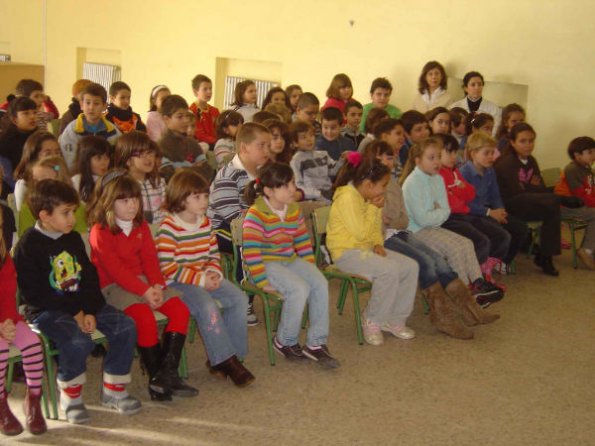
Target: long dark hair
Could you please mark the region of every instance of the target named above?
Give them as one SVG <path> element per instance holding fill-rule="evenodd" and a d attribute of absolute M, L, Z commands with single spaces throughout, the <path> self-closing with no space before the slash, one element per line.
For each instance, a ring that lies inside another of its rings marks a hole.
<path fill-rule="evenodd" d="M 340 187 L 352 182 L 354 186 L 360 185 L 364 180 L 368 180 L 374 183 L 381 181 L 385 176 L 390 174 L 390 169 L 375 157 L 363 157 L 358 151 L 348 152 L 345 163 L 341 168 L 337 176 L 333 187 L 335 190 Z"/>
<path fill-rule="evenodd" d="M 504 153 L 507 154 L 516 154 L 516 153 L 512 145 L 512 141 L 515 141 L 517 137 L 521 132 L 526 131 L 532 132 L 535 137 L 536 133 L 531 125 L 525 122 L 522 122 L 515 125 L 510 129 L 509 134 L 508 143 L 505 149 Z"/>
<path fill-rule="evenodd" d="M 81 175 L 78 193 L 82 201 L 87 202 L 89 201 L 95 187 L 95 182 L 91 168 L 91 159 L 96 156 L 107 155 L 109 158 L 111 154 L 111 145 L 103 138 L 91 135 L 86 135 L 79 141 L 75 165 L 75 172 Z"/>
<path fill-rule="evenodd" d="M 272 188 L 273 189 L 286 185 L 294 178 L 294 174 L 292 168 L 286 164 L 274 162 L 269 162 L 260 168 L 258 172 L 258 177 L 247 185 L 244 192 L 244 200 L 250 205 L 252 205 L 258 196 L 264 196 L 264 187 Z"/>

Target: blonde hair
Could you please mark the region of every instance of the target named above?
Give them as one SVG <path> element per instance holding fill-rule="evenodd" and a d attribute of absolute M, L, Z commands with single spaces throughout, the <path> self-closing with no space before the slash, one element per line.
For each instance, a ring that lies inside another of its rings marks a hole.
<path fill-rule="evenodd" d="M 416 165 L 416 159 L 420 159 L 423 155 L 426 150 L 432 147 L 436 147 L 442 151 L 443 146 L 442 139 L 435 137 L 429 137 L 421 142 L 412 146 L 409 151 L 408 158 L 403 169 L 399 183 L 402 185 L 409 174 L 415 169 Z"/>
<path fill-rule="evenodd" d="M 48 156 L 50 157 L 45 157 L 39 160 L 33 164 L 26 174 L 25 179 L 28 185 L 34 180 L 32 176 L 34 167 L 42 167 L 51 169 L 57 173 L 57 180 L 61 181 L 71 186 L 72 186 L 72 182 L 67 166 L 63 157 L 59 156 Z"/>
<path fill-rule="evenodd" d="M 471 153 L 479 151 L 482 147 L 496 147 L 498 142 L 488 133 L 481 131 L 470 134 L 468 138 L 465 147 L 465 159 L 471 159 Z"/>

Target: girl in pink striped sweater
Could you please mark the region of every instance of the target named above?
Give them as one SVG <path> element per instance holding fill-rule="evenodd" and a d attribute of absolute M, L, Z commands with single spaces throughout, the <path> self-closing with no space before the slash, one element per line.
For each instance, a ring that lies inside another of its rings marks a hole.
<path fill-rule="evenodd" d="M 311 360 L 326 368 L 336 368 L 340 366 L 339 362 L 331 356 L 326 344 L 329 330 L 328 299 L 328 284 L 324 276 L 316 267 L 310 240 L 301 211 L 294 198 L 296 190 L 293 172 L 289 165 L 278 163 L 269 163 L 261 168 L 257 179 L 246 185 L 245 202 L 252 204 L 246 215 L 243 226 L 244 259 L 251 277 L 255 285 L 270 293 L 279 293 L 284 299 L 280 323 L 273 344 L 276 351 L 289 360 L 303 363 Z M 301 322 L 306 302 L 308 303 L 310 323 L 308 327 L 306 345 L 302 348 L 298 341 Z"/>
<path fill-rule="evenodd" d="M 184 168 L 173 175 L 167 187 L 165 208 L 169 213 L 159 227 L 156 243 L 160 266 L 167 283 L 183 292 L 182 299 L 187 306 L 199 329 L 208 354 L 207 367 L 211 373 L 224 378 L 229 377 L 239 388 L 254 382 L 254 377 L 239 360 L 248 354 L 246 316 L 248 304 L 248 297 L 229 281 L 223 278 L 216 236 L 212 230 L 210 221 L 205 214 L 208 205 L 209 183 L 197 173 Z"/>

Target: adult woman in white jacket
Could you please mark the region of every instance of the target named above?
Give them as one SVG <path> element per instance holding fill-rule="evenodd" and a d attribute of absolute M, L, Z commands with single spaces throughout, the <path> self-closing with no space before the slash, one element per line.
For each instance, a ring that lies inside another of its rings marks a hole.
<path fill-rule="evenodd" d="M 498 105 L 483 98 L 482 95 L 484 84 L 484 77 L 478 72 L 473 71 L 466 73 L 463 79 L 463 89 L 467 95 L 462 99 L 451 104 L 449 108 L 460 107 L 471 113 L 488 113 L 494 117 L 494 134 L 500 124 L 501 118 L 501 109 Z"/>

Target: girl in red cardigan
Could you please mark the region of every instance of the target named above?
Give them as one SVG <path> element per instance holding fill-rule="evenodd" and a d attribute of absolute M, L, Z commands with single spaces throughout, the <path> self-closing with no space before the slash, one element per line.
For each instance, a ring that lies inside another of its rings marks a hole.
<path fill-rule="evenodd" d="M 125 170 L 112 170 L 102 177 L 95 188 L 95 197 L 89 208 L 89 223 L 93 225 L 90 233 L 91 259 L 97 269 L 102 291 L 108 303 L 121 310 L 135 321 L 138 335 L 137 343 L 141 358 L 149 375 L 149 392 L 151 399 L 162 401 L 171 400 L 171 395 L 186 397 L 197 396 L 198 390 L 185 384 L 178 375 L 177 370 L 186 336 L 190 312 L 179 298 L 176 290 L 167 287 L 161 272 L 154 243 L 148 224 L 144 221 L 140 185 L 137 181 L 127 175 Z M 166 315 L 169 320 L 163 334 L 163 346 L 160 345 L 154 311 L 158 311 Z"/>
<path fill-rule="evenodd" d="M 8 405 L 5 387 L 5 378 L 10 345 L 16 346 L 21 352 L 27 387 L 24 405 L 27 429 L 33 434 L 40 434 L 48 430 L 40 408 L 41 386 L 43 371 L 43 354 L 38 338 L 32 331 L 17 312 L 16 297 L 17 284 L 14 264 L 6 249 L 4 238 L 0 235 L 0 297 L 0 432 L 6 435 L 17 435 L 23 431 L 21 424 L 12 413 Z M 2 213 L 0 213 L 0 234 L 3 225 Z"/>
<path fill-rule="evenodd" d="M 475 198 L 476 192 L 473 186 L 467 182 L 455 165 L 457 157 L 458 143 L 452 135 L 438 135 L 443 139 L 444 148 L 441 153 L 441 167 L 439 172 L 445 183 L 451 213 L 449 217 L 441 226 L 446 229 L 469 238 L 473 243 L 481 270 L 486 279 L 491 281 L 492 270 L 508 252 L 511 239 L 510 234 L 502 229 L 496 221 L 489 218 L 470 214 L 469 204 Z"/>

